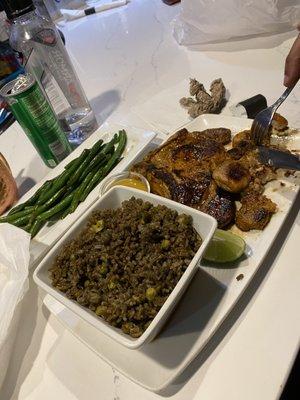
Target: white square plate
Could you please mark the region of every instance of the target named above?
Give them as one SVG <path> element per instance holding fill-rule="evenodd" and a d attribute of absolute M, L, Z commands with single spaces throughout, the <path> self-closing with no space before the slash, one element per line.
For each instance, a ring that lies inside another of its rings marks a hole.
<path fill-rule="evenodd" d="M 282 173 L 282 178 L 268 184 L 266 194 L 278 204 L 279 211 L 272 217 L 271 221 L 264 231 L 253 231 L 248 233 L 236 232 L 244 237 L 247 245 L 247 257 L 233 264 L 221 265 L 215 265 L 202 262 L 198 271 L 167 324 L 155 339 L 138 351 L 132 351 L 118 344 L 83 321 L 68 309 L 49 296 L 45 300 L 45 304 L 74 335 L 114 368 L 133 381 L 147 389 L 157 392 L 165 390 L 175 380 L 177 390 L 187 378 L 181 374 L 200 352 L 205 353 L 204 349 L 222 324 L 260 268 L 269 269 L 268 260 L 264 260 L 283 224 L 297 197 L 300 180 L 300 173 L 286 178 Z M 242 130 L 250 128 L 252 120 L 220 115 L 202 115 L 185 126 L 190 131 L 221 127 L 230 128 L 234 134 Z M 290 148 L 300 150 L 300 135 L 291 137 Z M 201 365 L 201 356 L 198 363 L 195 359 L 195 365 Z M 238 281 L 237 276 L 243 277 Z"/>
<path fill-rule="evenodd" d="M 212 237 L 216 228 L 217 224 L 215 219 L 208 215 L 199 211 L 162 197 L 135 189 L 128 188 L 120 186 L 115 186 L 106 193 L 87 210 L 58 242 L 39 265 L 34 273 L 34 279 L 37 284 L 63 304 L 96 328 L 121 344 L 132 349 L 136 349 L 149 342 L 154 338 L 163 325 L 187 287 L 194 274 L 207 245 Z M 95 313 L 84 307 L 78 303 L 67 298 L 67 296 L 52 286 L 49 277 L 49 270 L 57 256 L 68 242 L 79 235 L 86 225 L 87 221 L 92 213 L 97 210 L 114 209 L 121 207 L 123 201 L 128 200 L 133 196 L 156 205 L 163 205 L 182 214 L 184 213 L 191 216 L 193 220 L 193 226 L 202 239 L 202 243 L 192 260 L 175 287 L 145 332 L 138 338 L 133 338 L 107 323 L 101 318 L 97 317 Z"/>

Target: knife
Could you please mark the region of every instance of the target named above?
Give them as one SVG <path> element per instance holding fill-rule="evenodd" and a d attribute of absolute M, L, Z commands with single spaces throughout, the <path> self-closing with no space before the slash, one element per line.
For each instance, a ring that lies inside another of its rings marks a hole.
<path fill-rule="evenodd" d="M 278 150 L 264 146 L 258 146 L 258 150 L 259 156 L 261 163 L 277 168 L 290 169 L 300 171 L 300 155 L 295 155 L 291 153 Z"/>

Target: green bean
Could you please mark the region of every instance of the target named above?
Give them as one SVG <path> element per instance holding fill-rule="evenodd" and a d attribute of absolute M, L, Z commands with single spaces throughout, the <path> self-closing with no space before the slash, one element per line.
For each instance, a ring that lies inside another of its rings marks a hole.
<path fill-rule="evenodd" d="M 42 205 L 50 199 L 64 184 L 70 175 L 70 171 L 71 169 L 67 170 L 66 170 L 57 177 L 53 183 L 53 184 L 49 189 L 49 190 L 43 192 L 39 198 L 36 204 L 38 206 Z"/>
<path fill-rule="evenodd" d="M 64 170 L 69 169 L 76 163 L 77 159 L 76 157 L 75 159 L 72 160 L 63 168 L 66 169 Z"/>
<path fill-rule="evenodd" d="M 102 150 L 102 153 L 107 154 L 109 154 L 113 149 L 114 151 L 114 145 L 118 142 L 118 138 L 119 139 L 117 134 L 114 134 L 113 138 L 106 144 L 104 146 Z"/>
<path fill-rule="evenodd" d="M 74 191 L 73 192 L 73 197 L 71 202 L 67 208 L 65 208 L 60 217 L 61 221 L 62 220 L 68 215 L 71 213 L 71 205 L 74 199 L 74 197 L 76 197 L 77 196 L 79 191 L 79 187 Z"/>
<path fill-rule="evenodd" d="M 86 158 L 81 164 L 76 171 L 69 180 L 67 184 L 67 187 L 71 187 L 78 181 L 80 177 L 84 172 L 88 166 L 91 160 L 89 156 L 91 155 L 89 154 Z"/>
<path fill-rule="evenodd" d="M 47 180 L 34 194 L 34 195 L 25 202 L 14 207 L 8 214 L 8 216 L 18 213 L 23 210 L 27 207 L 35 204 L 43 190 L 48 187 L 51 186 L 51 180 Z"/>
<path fill-rule="evenodd" d="M 104 167 L 102 171 L 103 179 L 107 173 L 114 167 L 116 162 L 121 156 L 125 148 L 127 139 L 126 132 L 123 130 L 119 132 L 119 142 L 117 147 L 114 153 L 108 162 Z"/>
<path fill-rule="evenodd" d="M 13 224 L 15 226 L 19 227 L 25 225 L 29 222 L 31 215 L 25 215 L 21 217 L 20 217 L 12 222 L 10 223 Z"/>
<path fill-rule="evenodd" d="M 42 205 L 46 202 L 59 190 L 64 186 L 66 182 L 69 178 L 71 174 L 71 168 L 68 170 L 66 170 L 57 177 L 53 183 L 53 184 L 49 189 L 49 190 L 42 193 L 37 202 L 38 206 Z"/>
<path fill-rule="evenodd" d="M 7 215 L 8 216 L 10 216 L 16 213 L 18 213 L 24 209 L 25 209 L 26 205 L 25 201 L 24 203 L 22 203 L 14 207 Z"/>
<path fill-rule="evenodd" d="M 31 234 L 31 238 L 35 237 L 38 232 L 39 232 L 46 222 L 42 220 L 36 219 L 32 226 L 31 227 L 29 233 Z"/>
<path fill-rule="evenodd" d="M 70 206 L 70 213 L 73 213 L 76 209 L 80 201 L 80 198 L 84 191 L 87 186 L 94 175 L 96 171 L 97 170 L 93 170 L 89 172 L 89 173 L 78 188 L 75 193 Z"/>
<path fill-rule="evenodd" d="M 31 228 L 31 226 L 28 222 L 28 224 L 24 226 L 21 226 L 19 227 L 29 233 Z"/>
<path fill-rule="evenodd" d="M 62 220 L 67 217 L 70 213 L 70 206 L 68 207 L 61 213 L 60 218 Z"/>
<path fill-rule="evenodd" d="M 95 174 L 92 179 L 87 186 L 82 195 L 80 198 L 80 202 L 84 201 L 89 194 L 93 189 L 110 171 L 116 164 L 123 152 L 126 145 L 126 139 L 127 141 L 126 133 L 123 129 L 119 134 L 118 140 L 119 140 L 117 148 L 112 156 L 111 156 L 106 165 Z"/>
<path fill-rule="evenodd" d="M 13 223 L 13 221 L 29 214 L 31 214 L 34 208 L 35 207 L 31 206 L 24 209 L 23 210 L 10 215 L 5 216 L 0 218 L 0 222 L 8 222 Z"/>
<path fill-rule="evenodd" d="M 56 178 L 50 190 L 42 196 L 41 196 L 36 204 L 41 205 L 52 197 L 58 190 L 62 188 L 73 174 L 78 168 L 89 153 L 90 151 L 89 149 L 85 149 L 77 159 L 77 163 L 74 163 L 70 168 L 66 170 Z"/>
<path fill-rule="evenodd" d="M 62 219 L 62 217 L 66 210 L 64 210 L 57 212 L 57 213 L 50 217 L 50 220 L 49 218 L 48 222 L 50 225 L 50 226 L 57 222 L 58 220 Z"/>
<path fill-rule="evenodd" d="M 33 214 L 34 218 L 38 215 L 50 208 L 50 206 L 51 206 L 58 201 L 65 192 L 66 191 L 66 187 L 63 187 L 57 191 L 49 200 L 42 205 L 36 207 L 32 214 Z"/>
<path fill-rule="evenodd" d="M 91 156 L 90 159 L 91 159 L 96 155 L 97 155 L 103 146 L 102 147 L 103 141 L 101 138 L 100 140 L 99 140 L 95 143 L 91 149 L 90 156 Z"/>
<path fill-rule="evenodd" d="M 105 166 L 104 167 L 99 169 L 94 175 L 84 190 L 80 197 L 80 202 L 84 201 L 89 194 L 95 186 L 99 181 L 100 177 L 102 176 L 102 172 Z M 109 163 L 109 157 L 106 161 L 106 165 L 108 161 Z"/>
<path fill-rule="evenodd" d="M 103 140 L 99 139 L 93 146 L 90 150 L 90 152 L 87 158 L 84 162 L 87 167 L 85 170 L 84 167 L 80 166 L 82 174 L 81 175 L 78 173 L 80 183 L 83 179 L 84 179 L 87 174 L 102 158 L 103 160 L 104 155 L 102 153 L 102 148 L 104 148 L 103 144 L 102 146 Z"/>
<path fill-rule="evenodd" d="M 85 199 L 90 192 L 105 176 L 114 166 L 118 162 L 126 144 L 126 135 L 125 131 L 120 131 L 118 135 L 116 133 L 109 142 L 103 145 L 103 141 L 99 140 L 93 145 L 91 149 L 85 149 L 79 157 L 69 162 L 62 173 L 54 179 L 46 181 L 35 193 L 32 197 L 25 202 L 13 208 L 7 216 L 0 218 L 0 222 L 9 222 L 25 230 L 30 232 L 32 237 L 36 235 L 48 220 L 56 220 L 65 216 L 75 211 L 79 203 Z M 117 144 L 116 151 L 114 145 Z"/>
<path fill-rule="evenodd" d="M 101 140 L 101 144 L 100 141 L 93 146 L 85 160 L 84 160 L 70 179 L 67 184 L 68 188 L 74 185 L 78 180 L 82 181 L 86 175 L 85 176 L 85 172 L 88 167 L 90 163 L 98 152 L 100 148 L 100 144 L 102 148 L 102 142 Z M 117 138 L 115 134 L 114 136 L 109 143 L 104 146 L 103 146 L 102 150 L 100 154 L 98 154 L 99 158 L 102 158 L 109 151 L 113 148 Z"/>
<path fill-rule="evenodd" d="M 94 158 L 86 169 L 82 174 L 79 179 L 79 183 L 81 183 L 85 178 L 95 167 L 99 168 L 102 167 L 105 162 L 107 162 L 107 156 L 106 156 L 102 153 L 101 153 L 94 157 Z"/>
<path fill-rule="evenodd" d="M 47 220 L 54 215 L 59 212 L 67 208 L 70 204 L 73 198 L 74 194 L 74 191 L 67 196 L 58 204 L 54 206 L 46 211 L 37 216 L 37 219 L 42 221 Z"/>

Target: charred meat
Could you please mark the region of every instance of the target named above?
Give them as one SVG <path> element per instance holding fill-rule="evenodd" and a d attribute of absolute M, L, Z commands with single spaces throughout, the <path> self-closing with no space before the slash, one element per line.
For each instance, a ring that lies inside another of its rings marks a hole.
<path fill-rule="evenodd" d="M 219 187 L 229 192 L 234 193 L 239 193 L 249 185 L 250 181 L 250 172 L 241 162 L 237 161 L 225 161 L 219 166 L 215 169 L 213 173 L 213 177 Z"/>
<path fill-rule="evenodd" d="M 200 132 L 196 131 L 191 133 L 191 135 L 200 135 L 203 137 L 214 140 L 219 143 L 223 145 L 229 144 L 231 141 L 231 133 L 230 129 L 224 128 L 220 127 L 222 128 L 208 129 Z"/>
<path fill-rule="evenodd" d="M 241 208 L 237 211 L 235 220 L 237 227 L 243 231 L 248 231 L 252 229 L 263 230 L 270 220 L 272 215 L 276 212 L 276 204 L 269 199 L 263 195 L 259 195 L 255 193 L 249 195 L 242 198 L 242 204 Z"/>
<path fill-rule="evenodd" d="M 143 161 L 134 166 L 133 170 L 142 174 L 148 179 L 152 192 L 197 209 L 206 213 L 216 218 L 219 227 L 223 228 L 228 226 L 235 221 L 241 230 L 258 229 L 263 229 L 270 219 L 272 214 L 276 211 L 276 206 L 262 194 L 266 183 L 276 177 L 275 171 L 271 168 L 262 165 L 258 158 L 255 145 L 248 130 L 238 133 L 233 140 L 231 149 L 227 150 L 224 146 L 231 142 L 231 130 L 224 128 L 218 128 L 192 132 L 182 129 L 176 133 L 160 147 L 146 156 Z M 236 211 L 235 200 L 241 200 L 242 204 L 240 210 Z"/>

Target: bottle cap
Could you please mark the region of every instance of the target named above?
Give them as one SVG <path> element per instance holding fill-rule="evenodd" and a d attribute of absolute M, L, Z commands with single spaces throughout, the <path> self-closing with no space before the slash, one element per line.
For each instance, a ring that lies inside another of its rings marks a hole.
<path fill-rule="evenodd" d="M 13 19 L 17 17 L 27 13 L 34 10 L 36 8 L 35 7 L 32 0 L 1 0 L 1 5 L 3 8 L 6 14 L 8 19 Z"/>

